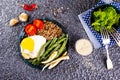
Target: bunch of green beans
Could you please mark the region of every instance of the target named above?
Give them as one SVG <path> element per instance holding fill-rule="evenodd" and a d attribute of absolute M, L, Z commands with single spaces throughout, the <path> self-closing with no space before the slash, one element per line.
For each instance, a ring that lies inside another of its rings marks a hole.
<path fill-rule="evenodd" d="M 47 41 L 42 47 L 40 50 L 37 58 L 33 60 L 31 60 L 32 64 L 36 65 L 40 64 L 41 61 L 43 61 L 47 60 L 50 55 L 50 53 L 55 52 L 53 51 L 58 51 L 57 56 L 54 58 L 56 59 L 60 57 L 65 50 L 66 52 L 66 47 L 68 40 L 68 34 L 62 34 L 62 36 L 58 38 L 56 38 L 56 37 L 51 40 Z"/>

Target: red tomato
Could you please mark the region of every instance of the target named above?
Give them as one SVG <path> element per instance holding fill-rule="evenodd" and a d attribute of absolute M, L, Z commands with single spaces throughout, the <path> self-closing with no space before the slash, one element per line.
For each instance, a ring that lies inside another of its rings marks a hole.
<path fill-rule="evenodd" d="M 36 19 L 33 21 L 33 25 L 37 27 L 37 29 L 41 30 L 42 29 L 44 28 L 44 24 L 42 20 Z"/>
<path fill-rule="evenodd" d="M 27 26 L 26 24 L 25 31 L 28 36 L 30 36 L 34 35 L 38 32 L 37 31 L 36 27 L 32 24 L 28 24 Z"/>

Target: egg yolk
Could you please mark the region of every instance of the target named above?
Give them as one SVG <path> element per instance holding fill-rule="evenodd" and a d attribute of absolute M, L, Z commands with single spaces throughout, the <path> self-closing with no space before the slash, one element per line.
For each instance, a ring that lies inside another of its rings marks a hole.
<path fill-rule="evenodd" d="M 34 40 L 31 38 L 24 38 L 21 43 L 21 47 L 24 49 L 29 50 L 31 53 L 33 51 L 34 47 Z"/>

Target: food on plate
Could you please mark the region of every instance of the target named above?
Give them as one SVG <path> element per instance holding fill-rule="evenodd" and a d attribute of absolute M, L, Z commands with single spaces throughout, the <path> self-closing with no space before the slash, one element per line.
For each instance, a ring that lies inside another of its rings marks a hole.
<path fill-rule="evenodd" d="M 27 22 L 28 20 L 28 14 L 24 13 L 22 13 L 18 16 L 19 18 L 19 20 L 23 22 Z"/>
<path fill-rule="evenodd" d="M 81 55 L 86 56 L 90 54 L 93 50 L 93 49 L 92 45 L 90 41 L 86 39 L 79 39 L 81 40 L 77 40 L 75 44 L 75 48 L 77 52 Z"/>
<path fill-rule="evenodd" d="M 15 25 L 20 21 L 16 18 L 13 18 L 14 19 L 11 19 L 9 24 L 11 25 L 9 26 L 13 26 Z"/>
<path fill-rule="evenodd" d="M 25 31 L 28 36 L 31 36 L 36 35 L 37 31 L 37 28 L 32 24 L 27 24 L 25 27 Z"/>
<path fill-rule="evenodd" d="M 36 28 L 40 30 L 44 28 L 44 24 L 42 20 L 38 19 L 36 19 L 33 21 L 33 25 L 37 27 Z"/>
<path fill-rule="evenodd" d="M 39 30 L 37 34 L 40 35 L 44 36 L 44 38 L 45 36 L 47 40 L 50 40 L 54 38 L 54 37 L 58 37 L 61 36 L 62 32 L 62 29 L 57 25 L 52 22 L 48 21 L 44 21 L 44 28 L 40 30 Z"/>
<path fill-rule="evenodd" d="M 51 62 L 47 63 L 43 68 L 42 70 L 43 72 L 46 67 L 47 67 L 49 68 L 47 69 L 51 69 L 58 65 L 58 63 L 59 63 L 63 60 L 68 60 L 69 58 L 68 54 L 67 56 L 67 50 L 64 54 L 63 52 L 63 55 L 60 57 L 56 59 Z M 48 66 L 49 66 L 50 67 L 48 67 Z"/>
<path fill-rule="evenodd" d="M 118 26 L 120 18 L 120 14 L 117 13 L 116 9 L 110 6 L 108 6 L 104 8 L 99 8 L 99 9 L 94 11 L 93 14 L 93 21 L 92 26 L 93 26 L 95 30 L 99 32 L 101 29 L 101 28 L 105 28 L 104 27 L 109 30 L 113 27 L 116 26 Z"/>
<path fill-rule="evenodd" d="M 25 32 L 25 37 L 21 40 L 20 45 L 21 50 L 21 54 L 25 60 L 26 60 L 30 63 L 35 66 L 44 65 L 45 67 L 43 69 L 47 66 L 46 65 L 54 61 L 55 61 L 53 65 L 53 63 L 51 64 L 50 65 L 49 69 L 53 68 L 54 67 L 60 62 L 62 61 L 60 60 L 64 60 L 68 59 L 69 55 L 68 57 L 65 53 L 67 50 L 68 34 L 65 34 L 60 27 L 56 24 L 50 21 L 42 20 L 38 19 L 34 19 L 32 23 L 26 25 L 24 30 Z M 64 53 L 64 56 L 67 56 L 65 57 L 63 57 L 63 56 Z"/>
<path fill-rule="evenodd" d="M 58 63 L 59 63 L 63 60 L 68 60 L 69 58 L 69 56 L 67 55 L 65 56 L 63 56 L 51 62 L 50 67 L 49 65 L 48 69 L 51 69 L 58 65 Z"/>
<path fill-rule="evenodd" d="M 59 51 L 53 51 L 50 55 L 48 59 L 46 61 L 40 62 L 44 64 L 47 63 L 51 61 L 57 56 L 58 52 Z"/>
<path fill-rule="evenodd" d="M 62 36 L 58 38 L 57 39 L 53 44 L 53 41 L 56 39 L 50 40 L 48 40 L 50 41 L 46 43 L 40 51 L 39 54 L 37 61 L 33 64 L 37 64 L 35 63 L 40 62 L 43 61 L 41 62 L 48 60 L 48 59 L 51 53 L 52 55 L 53 52 L 57 52 L 55 54 L 57 53 L 58 54 L 53 56 L 55 57 L 52 56 L 52 60 L 56 59 L 62 55 L 66 50 L 66 46 L 68 41 L 68 37 L 67 33 L 64 37 Z M 49 63 L 51 61 L 50 59 Z M 64 35 L 64 34 L 63 33 L 63 35 Z M 51 44 L 52 43 L 52 46 Z"/>
<path fill-rule="evenodd" d="M 38 19 L 34 19 L 36 20 L 33 20 L 33 23 L 27 24 L 25 28 L 25 31 L 28 36 L 31 36 L 36 34 L 37 32 L 37 35 L 43 36 L 48 40 L 50 40 L 54 38 L 55 37 L 60 37 L 62 33 L 62 29 L 57 25 L 52 22 L 44 20 L 44 21 Z"/>
<path fill-rule="evenodd" d="M 37 57 L 40 49 L 46 42 L 46 38 L 42 37 L 44 36 L 35 35 L 33 36 L 27 37 L 23 39 L 20 45 L 21 49 L 22 56 L 26 59 L 32 59 Z"/>

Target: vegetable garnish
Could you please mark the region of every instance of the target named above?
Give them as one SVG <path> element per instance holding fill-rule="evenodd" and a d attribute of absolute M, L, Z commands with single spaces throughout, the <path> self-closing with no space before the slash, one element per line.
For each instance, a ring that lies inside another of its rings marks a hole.
<path fill-rule="evenodd" d="M 29 25 L 26 25 L 25 30 L 26 34 L 29 36 L 35 35 L 37 32 L 37 30 L 35 26 L 31 24 L 27 24 Z"/>
<path fill-rule="evenodd" d="M 101 8 L 98 10 L 93 12 L 94 23 L 93 21 L 92 26 L 93 26 L 95 30 L 99 32 L 101 28 L 106 27 L 106 29 L 110 30 L 113 26 L 114 25 L 116 25 L 117 26 L 119 22 L 120 17 L 120 13 L 119 15 L 114 8 L 110 6 L 108 7 L 106 7 L 102 9 Z"/>
<path fill-rule="evenodd" d="M 37 4 L 33 3 L 34 4 L 23 4 L 22 6 L 24 10 L 31 11 L 36 10 L 34 9 L 38 8 Z"/>
<path fill-rule="evenodd" d="M 44 28 L 44 24 L 43 21 L 39 20 L 40 19 L 36 19 L 33 21 L 33 25 L 37 27 L 37 29 L 39 29 L 40 30 Z"/>
<path fill-rule="evenodd" d="M 59 62 L 60 63 L 62 60 L 68 60 L 69 59 L 69 56 L 67 55 L 67 51 L 63 53 L 63 55 L 60 57 L 52 61 L 52 62 L 48 63 L 43 67 L 42 71 L 44 71 L 44 69 L 48 67 L 48 69 L 51 69 L 58 65 Z M 49 67 L 48 66 L 49 66 Z"/>
<path fill-rule="evenodd" d="M 48 59 L 46 61 L 40 62 L 44 64 L 49 62 L 53 60 L 56 56 L 58 52 L 57 51 L 53 51 L 55 52 L 52 52 Z"/>

